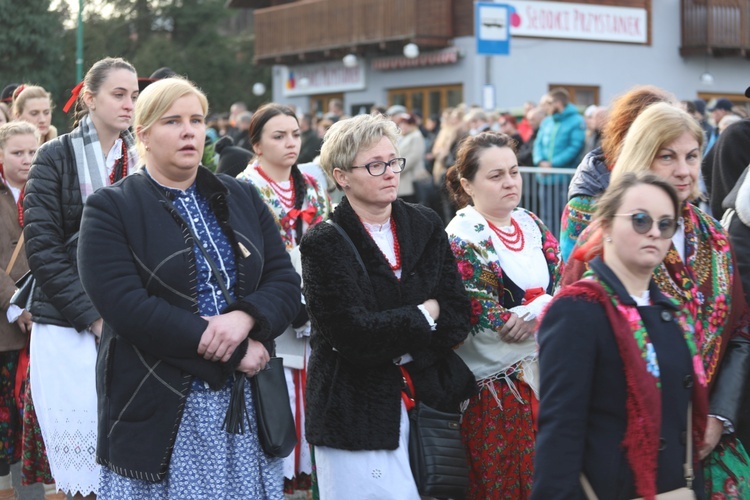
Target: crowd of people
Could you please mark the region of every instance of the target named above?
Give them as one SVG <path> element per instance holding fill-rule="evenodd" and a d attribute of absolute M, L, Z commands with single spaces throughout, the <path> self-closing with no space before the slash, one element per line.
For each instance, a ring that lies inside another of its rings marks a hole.
<path fill-rule="evenodd" d="M 606 106 L 590 106 L 581 113 L 563 88 L 553 89 L 518 115 L 458 105 L 426 119 L 398 104 L 349 118 L 340 100 L 331 100 L 327 115 L 313 116 L 276 102 L 251 110 L 237 101 L 226 115 L 209 115 L 208 99 L 195 84 L 164 67 L 145 79 L 124 59 L 107 58 L 93 64 L 62 110 L 73 109 L 72 131 L 60 135 L 50 121 L 55 105 L 44 88 L 28 83 L 6 87 L 0 109 L 0 206 L 4 235 L 0 249 L 0 498 L 15 498 L 9 467 L 22 459 L 22 484 L 44 483 L 46 498 L 284 498 L 285 493 L 323 499 L 424 499 L 410 468 L 410 413 L 416 401 L 442 412 L 461 414 L 460 433 L 469 472 L 465 498 L 650 498 L 669 492 L 708 498 L 750 498 L 749 416 L 744 399 L 750 367 L 750 235 L 749 118 L 726 98 L 715 100 L 709 125 L 704 101 L 678 101 L 669 91 L 652 86 L 634 86 Z M 286 457 L 265 449 L 251 382 L 281 356 L 297 444 Z M 524 186 L 530 179 L 539 188 L 537 210 L 522 206 Z M 521 174 L 526 165 L 543 169 L 531 177 Z"/>

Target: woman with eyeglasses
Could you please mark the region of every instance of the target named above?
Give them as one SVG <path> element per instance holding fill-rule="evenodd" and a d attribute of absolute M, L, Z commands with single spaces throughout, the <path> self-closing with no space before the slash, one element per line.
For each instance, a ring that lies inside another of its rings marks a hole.
<path fill-rule="evenodd" d="M 606 498 L 610 499 L 653 498 L 657 494 L 685 488 L 687 495 L 674 498 L 692 498 L 690 490 L 703 499 L 701 474 L 697 474 L 697 456 L 692 453 L 703 440 L 707 410 L 706 379 L 693 317 L 683 303 L 662 293 L 654 274 L 671 248 L 681 202 L 670 183 L 652 174 L 627 173 L 615 179 L 596 205 L 600 246 L 586 256 L 599 255 L 589 262 L 590 269 L 582 279 L 558 292 L 544 316 L 538 332 L 541 385 L 539 421 L 532 499 Z"/>
<path fill-rule="evenodd" d="M 325 135 L 320 164 L 346 194 L 328 222 L 312 227 L 301 243 L 304 293 L 312 326 L 311 353 L 307 381 L 307 439 L 314 447 L 318 489 L 322 500 L 361 498 L 420 499 L 410 468 L 408 452 L 409 424 L 406 408 L 413 402 L 406 396 L 405 382 L 416 399 L 439 410 L 458 412 L 459 404 L 476 392 L 473 376 L 454 350 L 469 333 L 469 305 L 440 217 L 430 209 L 397 199 L 399 177 L 406 160 L 398 156 L 396 124 L 381 116 L 361 115 L 335 123 Z"/>
<path fill-rule="evenodd" d="M 702 358 L 710 396 L 709 415 L 705 436 L 698 451 L 701 459 L 711 455 L 703 466 L 709 466 L 728 449 L 738 449 L 733 433 L 738 422 L 750 360 L 750 340 L 747 333 L 747 308 L 733 250 L 727 235 L 718 222 L 690 202 L 698 196 L 698 179 L 704 134 L 702 130 L 692 117 L 677 107 L 667 103 L 656 103 L 644 110 L 633 123 L 624 140 L 619 158 L 612 172 L 612 181 L 627 173 L 649 171 L 667 181 L 676 189 L 680 203 L 678 215 L 679 226 L 671 239 L 671 244 L 662 262 L 653 272 L 654 281 L 662 293 L 677 299 L 686 307 L 695 322 L 696 341 Z M 578 245 L 566 267 L 563 284 L 575 281 L 586 269 L 585 256 L 598 246 L 597 227 L 595 223 L 580 235 Z M 723 483 L 707 476 L 707 486 L 721 492 L 724 488 Z M 712 452 L 721 439 L 721 445 Z"/>
<path fill-rule="evenodd" d="M 471 306 L 471 334 L 456 351 L 473 372 L 480 393 L 469 400 L 462 419 L 462 435 L 469 451 L 470 483 L 467 499 L 502 498 L 529 498 L 533 469 L 536 412 L 538 403 L 538 372 L 537 349 L 534 334 L 539 316 L 551 299 L 560 277 L 561 264 L 559 247 L 555 238 L 535 214 L 518 207 L 522 190 L 522 181 L 515 152 L 515 142 L 508 135 L 486 132 L 465 139 L 459 148 L 455 165 L 448 171 L 447 186 L 460 210 L 446 229 Z"/>

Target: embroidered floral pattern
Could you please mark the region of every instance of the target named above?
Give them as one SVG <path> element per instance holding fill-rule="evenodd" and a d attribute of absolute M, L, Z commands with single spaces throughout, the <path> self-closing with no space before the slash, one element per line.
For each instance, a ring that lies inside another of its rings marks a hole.
<path fill-rule="evenodd" d="M 502 305 L 503 297 L 507 292 L 503 286 L 503 272 L 498 263 L 497 253 L 488 234 L 488 229 L 486 225 L 478 223 L 470 226 L 469 231 L 473 232 L 476 240 L 464 235 L 449 235 L 450 246 L 455 258 L 467 292 L 472 302 L 471 332 L 474 336 L 483 329 L 500 330 L 511 315 Z M 553 290 L 558 285 L 562 267 L 558 242 L 542 222 L 530 212 L 522 211 L 531 216 L 542 234 L 542 248 L 549 270 Z M 459 217 L 465 216 L 459 213 Z"/>
<path fill-rule="evenodd" d="M 254 186 L 270 210 L 288 251 L 297 246 L 294 225 L 287 223 L 287 209 L 281 202 L 269 183 L 259 174 L 254 165 L 249 165 L 246 170 L 237 176 L 238 179 L 248 182 Z M 306 185 L 305 199 L 300 210 L 304 211 L 313 208 L 315 212 L 309 223 L 305 222 L 304 230 L 326 219 L 330 211 L 330 200 L 327 193 L 318 184 L 312 176 L 303 173 Z"/>
<path fill-rule="evenodd" d="M 692 205 L 688 203 L 683 212 L 686 245 L 685 262 L 681 260 L 676 249 L 672 245 L 662 265 L 654 272 L 654 278 L 662 291 L 676 298 L 685 305 L 690 313 L 695 319 L 695 337 L 702 357 L 708 383 L 714 378 L 724 345 L 722 337 L 726 328 L 735 328 L 737 325 L 729 325 L 728 320 L 732 305 L 730 292 L 735 271 L 731 254 L 731 248 L 726 234 L 716 221 Z"/>
<path fill-rule="evenodd" d="M 621 303 L 618 296 L 606 282 L 598 278 L 593 272 L 589 271 L 585 276 L 599 283 L 607 293 L 613 305 L 628 323 L 633 333 L 634 339 L 641 353 L 641 357 L 645 363 L 647 372 L 653 376 L 657 388 L 661 390 L 660 373 L 657 356 L 649 337 L 641 316 L 636 306 Z M 706 385 L 706 377 L 700 352 L 696 345 L 694 323 L 691 315 L 684 306 L 675 316 L 675 320 L 679 325 L 690 353 L 696 378 L 701 385 Z M 671 299 L 675 305 L 679 306 L 679 302 L 675 299 Z"/>

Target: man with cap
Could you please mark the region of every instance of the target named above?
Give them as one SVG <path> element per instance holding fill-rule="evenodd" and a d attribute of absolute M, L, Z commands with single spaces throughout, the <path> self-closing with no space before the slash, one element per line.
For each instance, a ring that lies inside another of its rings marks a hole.
<path fill-rule="evenodd" d="M 706 184 L 712 216 L 720 220 L 724 212 L 723 201 L 733 188 L 750 161 L 750 118 L 745 118 L 725 129 L 715 142 L 714 146 L 707 150 L 702 161 L 701 172 Z M 719 120 L 731 112 L 731 100 L 720 98 L 711 110 L 712 114 L 716 120 L 715 109 L 726 111 L 719 114 Z M 750 87 L 746 90 L 745 95 L 750 97 Z"/>
<path fill-rule="evenodd" d="M 391 106 L 386 110 L 386 114 L 389 118 L 393 119 L 394 116 L 399 115 L 405 113 L 407 113 L 407 110 L 405 106 L 397 104 Z"/>
<path fill-rule="evenodd" d="M 733 105 L 731 101 L 725 98 L 718 98 L 713 107 L 709 109 L 713 121 L 715 125 L 710 135 L 708 135 L 708 140 L 706 148 L 706 151 L 709 151 L 718 138 L 719 134 L 718 125 L 723 117 L 731 113 Z"/>

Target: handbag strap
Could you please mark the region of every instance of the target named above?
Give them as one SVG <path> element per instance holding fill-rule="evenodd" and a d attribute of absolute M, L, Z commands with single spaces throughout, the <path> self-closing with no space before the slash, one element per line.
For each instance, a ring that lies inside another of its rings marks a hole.
<path fill-rule="evenodd" d="M 692 458 L 693 450 L 693 446 L 692 429 L 693 425 L 692 410 L 692 401 L 689 400 L 687 416 L 687 433 L 686 454 L 684 466 L 684 476 L 688 489 L 692 489 L 694 477 L 693 462 Z M 585 496 L 588 500 L 598 500 L 597 496 L 583 471 L 580 475 L 580 483 L 584 492 Z"/>
<path fill-rule="evenodd" d="M 348 244 L 351 248 L 359 264 L 362 268 L 365 274 L 369 278 L 369 274 L 361 257 L 356 247 L 351 239 L 345 230 L 338 224 L 331 219 L 324 221 L 334 227 Z"/>
<path fill-rule="evenodd" d="M 8 265 L 5 270 L 6 274 L 10 274 L 11 271 L 23 246 L 24 242 L 24 235 L 23 231 L 22 231 L 16 246 L 10 260 Z"/>

